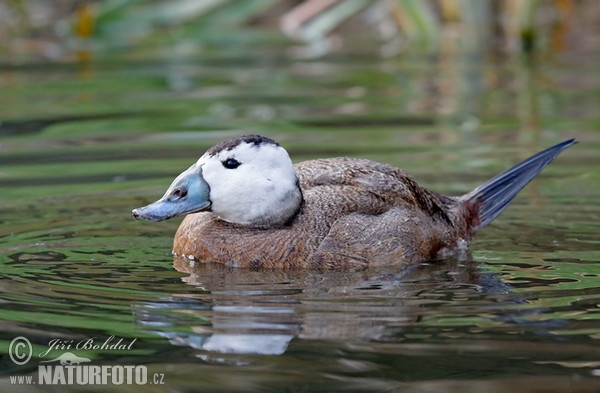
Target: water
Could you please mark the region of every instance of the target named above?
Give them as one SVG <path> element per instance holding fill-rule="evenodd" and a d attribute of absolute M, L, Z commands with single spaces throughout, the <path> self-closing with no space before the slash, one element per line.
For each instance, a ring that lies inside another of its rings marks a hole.
<path fill-rule="evenodd" d="M 3 391 L 45 391 L 41 385 L 11 386 L 10 375 L 38 375 L 39 362 L 63 355 L 69 343 L 118 341 L 131 344 L 129 349 L 70 350 L 98 365 L 143 365 L 169 389 L 179 391 L 439 391 L 591 392 L 600 390 L 600 244 L 598 236 L 600 181 L 597 57 L 567 57 L 529 63 L 523 61 L 487 62 L 475 59 L 379 59 L 358 55 L 301 61 L 277 52 L 247 51 L 233 57 L 226 53 L 205 57 L 124 55 L 90 64 L 6 66 L 0 70 L 0 147 L 1 381 Z M 158 224 L 132 221 L 130 210 L 160 197 L 174 176 L 191 164 L 207 148 L 225 138 L 247 131 L 262 133 L 283 143 L 295 160 L 344 155 L 369 158 L 403 167 L 428 188 L 450 194 L 465 193 L 520 159 L 571 136 L 582 142 L 566 151 L 532 183 L 497 221 L 480 233 L 468 259 L 353 272 L 247 271 L 172 259 L 169 249 L 180 218 Z M 18 335 L 30 339 L 34 357 L 24 366 L 15 365 L 7 354 L 10 343 Z M 152 391 L 160 386 L 120 385 L 113 389 Z M 45 354 L 52 339 L 66 345 Z"/>

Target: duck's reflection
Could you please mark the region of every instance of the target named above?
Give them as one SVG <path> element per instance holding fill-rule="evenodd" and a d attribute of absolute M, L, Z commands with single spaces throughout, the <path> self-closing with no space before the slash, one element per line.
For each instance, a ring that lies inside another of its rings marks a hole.
<path fill-rule="evenodd" d="M 177 270 L 190 274 L 182 280 L 189 285 L 189 291 L 152 302 L 136 303 L 135 308 L 137 322 L 146 330 L 155 332 L 169 339 L 172 344 L 188 346 L 202 351 L 200 357 L 206 359 L 215 354 L 236 354 L 283 355 L 294 338 L 329 341 L 385 341 L 400 328 L 417 323 L 437 304 L 446 300 L 442 299 L 448 290 L 475 293 L 506 292 L 506 286 L 493 275 L 481 272 L 474 261 L 443 261 L 404 268 L 371 269 L 352 272 L 329 272 L 231 269 L 221 265 L 194 263 L 186 259 L 176 259 L 174 265 Z"/>

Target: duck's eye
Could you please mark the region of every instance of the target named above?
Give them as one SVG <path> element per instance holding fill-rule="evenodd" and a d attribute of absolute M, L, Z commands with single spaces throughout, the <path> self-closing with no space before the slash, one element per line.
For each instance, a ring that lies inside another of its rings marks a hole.
<path fill-rule="evenodd" d="M 228 169 L 234 169 L 240 166 L 241 164 L 240 162 L 235 159 L 231 158 L 228 158 L 222 162 L 223 166 Z"/>

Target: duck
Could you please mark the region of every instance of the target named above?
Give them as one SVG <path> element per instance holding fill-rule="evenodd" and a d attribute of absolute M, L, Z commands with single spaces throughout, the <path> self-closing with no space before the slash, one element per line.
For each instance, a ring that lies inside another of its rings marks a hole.
<path fill-rule="evenodd" d="M 175 234 L 172 252 L 173 256 L 203 263 L 217 263 L 232 267 L 259 269 L 361 269 L 373 266 L 406 265 L 442 259 L 464 253 L 477 232 L 494 220 L 508 205 L 522 188 L 541 172 L 557 155 L 577 141 L 570 139 L 543 150 L 508 169 L 463 196 L 446 196 L 421 186 L 403 170 L 388 164 L 360 158 L 345 157 L 314 159 L 294 164 L 285 148 L 271 138 L 254 134 L 247 134 L 225 140 L 208 149 L 196 162 L 174 179 L 162 198 L 146 206 L 131 210 L 135 220 L 162 221 L 176 216 L 185 215 Z"/>

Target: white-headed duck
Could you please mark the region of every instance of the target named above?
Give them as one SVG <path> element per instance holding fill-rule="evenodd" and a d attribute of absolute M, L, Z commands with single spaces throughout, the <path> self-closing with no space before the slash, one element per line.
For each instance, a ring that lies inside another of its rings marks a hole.
<path fill-rule="evenodd" d="M 466 247 L 477 231 L 487 225 L 501 213 L 520 190 L 562 151 L 576 142 L 570 139 L 536 154 L 498 175 L 469 193 L 456 197 L 444 196 L 426 189 L 398 168 L 369 160 L 347 157 L 311 160 L 293 164 L 286 150 L 272 139 L 257 135 L 244 135 L 220 143 L 211 148 L 194 164 L 175 179 L 161 199 L 147 206 L 133 210 L 133 218 L 159 221 L 187 213 L 175 236 L 173 254 L 204 262 L 214 262 L 237 267 L 266 268 L 359 268 L 376 265 L 405 264 L 444 257 Z"/>

